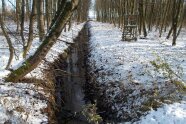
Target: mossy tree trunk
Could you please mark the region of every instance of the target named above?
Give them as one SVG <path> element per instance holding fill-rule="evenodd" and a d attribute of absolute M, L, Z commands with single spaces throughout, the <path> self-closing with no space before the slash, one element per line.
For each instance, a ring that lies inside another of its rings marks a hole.
<path fill-rule="evenodd" d="M 70 0 L 65 0 L 65 2 L 64 9 L 58 9 L 57 12 L 59 16 L 58 16 L 56 20 L 52 20 L 55 21 L 55 22 L 50 25 L 51 29 L 46 35 L 43 40 L 42 43 L 37 50 L 33 56 L 31 56 L 27 59 L 26 59 L 24 63 L 22 63 L 22 66 L 21 66 L 15 70 L 12 71 L 10 75 L 7 75 L 9 76 L 5 78 L 5 81 L 10 82 L 16 82 L 23 78 L 24 76 L 36 68 L 39 64 L 45 57 L 52 46 L 53 46 L 57 39 L 60 35 L 65 25 L 68 21 L 71 16 L 72 16 L 73 12 L 76 8 L 78 4 L 78 0 L 74 0 L 68 1 Z M 60 4 L 63 5 L 64 0 L 62 0 Z"/>

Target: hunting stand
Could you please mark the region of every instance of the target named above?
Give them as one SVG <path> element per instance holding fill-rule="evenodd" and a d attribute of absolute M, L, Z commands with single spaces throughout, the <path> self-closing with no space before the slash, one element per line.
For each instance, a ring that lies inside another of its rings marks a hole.
<path fill-rule="evenodd" d="M 138 14 L 130 14 L 132 15 L 128 14 L 126 15 L 124 15 L 124 26 L 123 30 L 122 39 L 124 41 L 128 41 L 135 40 L 136 42 L 137 38 L 137 29 L 138 25 L 137 27 L 138 23 Z"/>

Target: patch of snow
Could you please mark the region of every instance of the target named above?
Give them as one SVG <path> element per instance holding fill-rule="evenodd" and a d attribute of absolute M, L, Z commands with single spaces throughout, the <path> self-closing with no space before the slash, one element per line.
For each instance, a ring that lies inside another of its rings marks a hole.
<path fill-rule="evenodd" d="M 0 114 L 1 120 L 0 118 L 0 123 L 3 123 L 8 121 L 14 123 L 28 123 L 32 124 L 45 123 L 47 122 L 48 118 L 46 114 L 41 113 L 41 109 L 45 109 L 47 106 L 47 102 L 43 98 L 45 94 L 43 93 L 41 88 L 35 88 L 37 87 L 31 84 L 21 83 L 4 83 L 3 80 L 0 80 Z"/>
<path fill-rule="evenodd" d="M 176 103 L 169 105 L 164 105 L 163 107 L 156 109 L 158 110 L 153 110 L 149 112 L 146 116 L 141 118 L 139 122 L 135 122 L 134 124 L 158 124 L 156 123 L 161 124 L 184 124 L 186 121 L 186 102 L 184 101 L 180 103 Z"/>

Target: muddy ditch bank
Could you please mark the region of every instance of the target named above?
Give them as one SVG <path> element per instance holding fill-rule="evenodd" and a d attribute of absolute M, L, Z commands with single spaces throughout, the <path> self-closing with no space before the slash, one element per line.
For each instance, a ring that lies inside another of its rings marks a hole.
<path fill-rule="evenodd" d="M 84 107 L 88 102 L 87 98 L 85 101 L 85 98 L 84 89 L 83 89 L 86 82 L 86 67 L 85 62 L 86 64 L 87 44 L 88 36 L 87 32 L 87 28 L 86 23 L 85 25 L 78 35 L 74 40 L 74 44 L 70 44 L 69 48 L 62 53 L 55 61 L 54 63 L 50 64 L 49 69 L 48 68 L 49 73 L 47 74 L 46 78 L 48 78 L 51 85 L 50 87 L 54 89 L 50 100 L 50 107 L 53 112 L 52 111 L 50 117 L 51 122 L 49 123 L 66 124 L 88 124 L 88 122 L 84 115 L 82 113 Z"/>

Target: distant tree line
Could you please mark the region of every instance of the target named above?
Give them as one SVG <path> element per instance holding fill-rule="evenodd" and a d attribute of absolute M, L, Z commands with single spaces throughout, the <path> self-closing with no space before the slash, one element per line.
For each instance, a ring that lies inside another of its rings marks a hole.
<path fill-rule="evenodd" d="M 168 40 L 172 34 L 173 38 L 172 45 L 176 45 L 176 40 L 183 26 L 184 22 L 185 21 L 186 23 L 186 18 L 185 20 L 186 15 L 186 3 L 182 0 L 96 0 L 96 11 L 97 19 L 98 21 L 112 23 L 119 27 L 123 29 L 125 21 L 125 15 L 128 14 L 138 14 L 138 31 L 139 35 L 143 34 L 145 38 L 148 34 L 148 32 L 155 28 L 155 29 L 159 31 L 159 37 L 161 37 L 163 32 L 170 32 L 166 35 Z"/>

